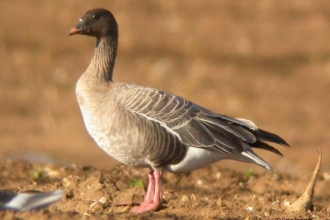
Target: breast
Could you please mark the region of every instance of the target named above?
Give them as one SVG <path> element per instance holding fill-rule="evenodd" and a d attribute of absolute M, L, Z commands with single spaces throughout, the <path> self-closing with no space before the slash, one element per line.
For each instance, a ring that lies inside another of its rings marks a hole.
<path fill-rule="evenodd" d="M 145 156 L 141 150 L 141 146 L 142 144 L 140 140 L 139 135 L 138 129 L 130 124 L 129 119 L 130 117 L 126 115 L 125 116 L 123 112 L 119 112 L 118 108 L 113 107 L 109 107 L 104 109 L 99 107 L 91 109 L 88 104 L 84 101 L 84 106 L 80 106 L 86 128 L 88 132 L 99 146 L 108 154 L 115 159 L 122 163 L 129 165 L 147 165 L 147 162 L 145 160 Z"/>
<path fill-rule="evenodd" d="M 140 159 L 138 160 L 129 158 L 130 153 L 133 149 L 134 143 L 133 138 L 130 138 L 130 132 L 126 132 L 127 125 L 127 121 L 123 115 L 115 97 L 115 93 L 110 91 L 111 87 L 107 90 L 100 90 L 88 87 L 83 76 L 78 81 L 76 87 L 76 93 L 78 104 L 79 104 L 85 126 L 88 132 L 97 144 L 100 147 L 113 158 L 123 163 L 128 164 L 132 163 L 135 164 L 142 164 L 145 162 Z"/>

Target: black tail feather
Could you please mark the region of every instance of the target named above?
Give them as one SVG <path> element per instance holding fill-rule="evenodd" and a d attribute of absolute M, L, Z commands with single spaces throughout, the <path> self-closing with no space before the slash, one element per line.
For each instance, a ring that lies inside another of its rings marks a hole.
<path fill-rule="evenodd" d="M 257 129 L 259 130 L 253 130 L 252 132 L 255 136 L 257 140 L 271 142 L 279 144 L 286 147 L 290 147 L 290 145 L 282 138 L 275 134 L 265 131 L 261 129 Z M 258 147 L 261 148 L 263 147 Z"/>
<path fill-rule="evenodd" d="M 267 150 L 272 152 L 278 155 L 283 156 L 283 154 L 278 150 L 270 145 L 268 145 L 268 144 L 258 140 L 259 141 L 257 141 L 251 145 L 251 147 L 261 149 Z"/>

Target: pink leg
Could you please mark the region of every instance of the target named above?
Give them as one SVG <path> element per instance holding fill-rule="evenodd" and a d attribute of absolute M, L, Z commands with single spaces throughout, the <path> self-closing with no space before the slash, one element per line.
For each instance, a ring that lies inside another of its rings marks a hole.
<path fill-rule="evenodd" d="M 149 180 L 147 192 L 145 198 L 144 203 L 152 203 L 155 191 L 155 179 L 153 175 L 153 171 L 150 171 L 148 174 L 148 178 Z"/>
<path fill-rule="evenodd" d="M 140 206 L 132 208 L 129 212 L 138 213 L 142 213 L 150 211 L 155 211 L 161 206 L 163 199 L 162 184 L 162 180 L 163 176 L 162 172 L 156 171 L 151 171 L 149 174 L 149 183 L 148 188 L 144 202 L 140 204 Z"/>
<path fill-rule="evenodd" d="M 155 171 L 154 173 L 155 181 L 155 190 L 154 201 L 152 202 L 157 202 L 159 203 L 159 207 L 162 203 L 163 199 L 162 182 L 163 177 L 163 173 Z"/>

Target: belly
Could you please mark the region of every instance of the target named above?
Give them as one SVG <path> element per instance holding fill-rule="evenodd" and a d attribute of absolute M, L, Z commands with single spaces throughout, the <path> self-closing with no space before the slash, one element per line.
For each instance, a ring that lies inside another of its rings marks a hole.
<path fill-rule="evenodd" d="M 147 166 L 148 164 L 146 161 L 142 146 L 146 144 L 141 142 L 141 138 L 139 136 L 138 128 L 134 124 L 129 121 L 129 116 L 124 117 L 120 115 L 114 111 L 108 111 L 100 114 L 100 112 L 96 113 L 95 112 L 87 111 L 82 108 L 81 110 L 86 128 L 88 132 L 100 148 L 101 148 L 108 154 L 112 157 L 120 162 L 128 165 L 143 166 Z"/>

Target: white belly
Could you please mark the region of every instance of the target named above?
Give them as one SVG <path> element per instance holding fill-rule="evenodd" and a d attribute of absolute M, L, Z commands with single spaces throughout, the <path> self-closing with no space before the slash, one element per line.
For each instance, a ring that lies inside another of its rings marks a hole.
<path fill-rule="evenodd" d="M 201 168 L 205 166 L 216 162 L 227 157 L 227 154 L 219 153 L 212 151 L 206 150 L 201 148 L 189 147 L 185 157 L 181 162 L 175 165 L 170 165 L 166 168 L 169 172 L 178 173 L 184 173 L 189 172 L 193 170 Z"/>
<path fill-rule="evenodd" d="M 173 173 L 186 173 L 203 167 L 224 159 L 228 159 L 251 163 L 252 162 L 241 153 L 223 153 L 212 151 L 206 150 L 202 148 L 189 147 L 186 155 L 184 159 L 179 163 L 175 165 L 170 165 L 166 167 L 166 170 Z"/>

